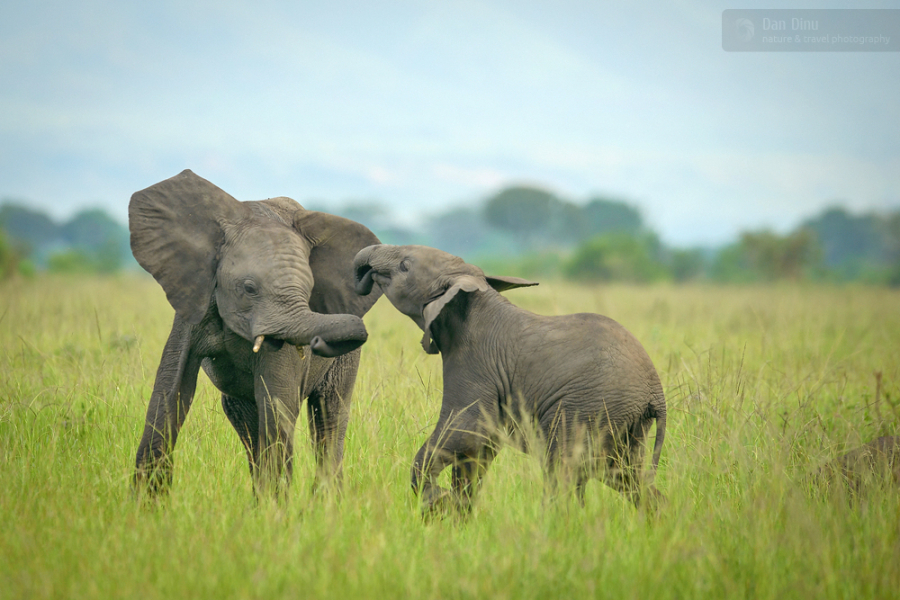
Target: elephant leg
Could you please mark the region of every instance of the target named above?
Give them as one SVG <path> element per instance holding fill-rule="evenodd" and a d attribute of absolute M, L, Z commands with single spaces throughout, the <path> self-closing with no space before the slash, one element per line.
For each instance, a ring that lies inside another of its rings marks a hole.
<path fill-rule="evenodd" d="M 145 492 L 152 496 L 166 492 L 171 484 L 173 467 L 172 456 L 178 434 L 186 418 L 194 395 L 201 358 L 191 348 L 191 327 L 185 324 L 176 316 L 172 329 L 165 345 L 157 372 L 146 417 L 144 431 L 137 450 L 134 483 L 135 493 Z"/>
<path fill-rule="evenodd" d="M 360 356 L 360 350 L 356 350 L 335 360 L 321 382 L 308 397 L 307 406 L 307 414 L 310 434 L 316 461 L 316 474 L 313 485 L 313 493 L 324 487 L 333 486 L 340 490 L 345 437 L 348 424 L 352 398 Z"/>
<path fill-rule="evenodd" d="M 285 380 L 278 367 L 278 361 L 270 357 L 265 368 L 260 368 L 255 378 L 255 391 L 258 425 L 258 452 L 256 453 L 254 485 L 258 495 L 280 497 L 285 493 L 292 477 L 293 463 L 293 438 L 300 405 L 299 389 L 295 382 Z"/>
<path fill-rule="evenodd" d="M 593 472 L 592 465 L 595 459 L 596 432 L 590 429 L 588 424 L 572 418 L 564 413 L 561 413 L 552 421 L 544 425 L 544 437 L 548 440 L 544 466 L 545 482 L 545 503 L 553 504 L 559 496 L 574 493 L 580 505 L 584 506 L 585 485 Z"/>
<path fill-rule="evenodd" d="M 478 455 L 458 457 L 452 468 L 452 491 L 462 511 L 469 512 L 473 503 L 480 489 L 483 478 L 491 463 L 496 455 L 496 450 L 492 445 L 484 446 Z"/>
<path fill-rule="evenodd" d="M 221 400 L 224 412 L 237 433 L 246 451 L 251 477 L 256 478 L 256 467 L 258 463 L 259 441 L 259 413 L 255 402 L 243 400 L 223 393 Z"/>
<path fill-rule="evenodd" d="M 619 435 L 611 438 L 607 448 L 606 467 L 603 479 L 604 483 L 623 494 L 638 507 L 641 503 L 643 490 L 642 470 L 645 448 L 645 442 L 646 434 L 649 428 L 649 423 L 642 420 L 624 431 Z"/>
<path fill-rule="evenodd" d="M 481 423 L 481 415 L 475 403 L 458 412 L 443 408 L 436 427 L 429 439 L 418 451 L 414 460 L 411 479 L 412 489 L 420 496 L 425 513 L 439 511 L 456 502 L 453 494 L 436 483 L 439 474 L 447 467 L 458 463 L 460 457 L 483 457 L 490 438 L 485 433 Z"/>

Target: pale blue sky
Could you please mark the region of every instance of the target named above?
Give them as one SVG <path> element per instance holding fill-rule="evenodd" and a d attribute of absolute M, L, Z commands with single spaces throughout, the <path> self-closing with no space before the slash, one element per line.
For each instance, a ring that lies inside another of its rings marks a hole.
<path fill-rule="evenodd" d="M 595 193 L 620 197 L 638 204 L 650 225 L 672 244 L 716 244 L 730 240 L 741 229 L 768 226 L 783 231 L 838 199 L 854 210 L 900 208 L 900 53 L 725 53 L 721 47 L 721 10 L 756 7 L 690 0 L 640 6 L 616 2 L 435 1 L 385 2 L 162 1 L 150 2 L 6 0 L 0 7 L 0 198 L 23 198 L 63 219 L 82 207 L 102 206 L 124 222 L 130 193 L 189 168 L 243 200 L 282 195 L 327 207 L 353 200 L 379 200 L 409 222 L 456 205 L 473 203 L 508 183 L 535 182 L 578 202 Z M 900 3 L 800 3 L 791 8 L 900 8 Z"/>

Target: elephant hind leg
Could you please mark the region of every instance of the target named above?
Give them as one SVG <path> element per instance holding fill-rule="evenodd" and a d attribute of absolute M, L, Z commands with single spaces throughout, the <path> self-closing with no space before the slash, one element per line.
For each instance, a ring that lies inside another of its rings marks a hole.
<path fill-rule="evenodd" d="M 649 482 L 645 482 L 643 475 L 643 465 L 645 454 L 645 440 L 651 425 L 651 421 L 642 419 L 631 427 L 625 430 L 619 436 L 611 436 L 606 449 L 606 468 L 602 478 L 607 485 L 625 495 L 636 507 L 640 507 L 645 499 L 654 504 L 665 497 Z"/>
<path fill-rule="evenodd" d="M 584 507 L 586 486 L 589 479 L 596 475 L 597 469 L 593 466 L 595 462 L 595 437 L 585 428 L 576 428 L 562 440 L 557 436 L 550 437 L 545 464 L 545 481 L 546 485 L 545 502 L 551 502 L 562 494 L 568 494 L 573 492 L 580 506 Z"/>

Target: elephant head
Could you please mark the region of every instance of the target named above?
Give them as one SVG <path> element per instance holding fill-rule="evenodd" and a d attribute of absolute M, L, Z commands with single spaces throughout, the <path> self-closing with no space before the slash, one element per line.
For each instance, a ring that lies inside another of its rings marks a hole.
<path fill-rule="evenodd" d="M 200 324 L 214 300 L 220 316 L 228 328 L 253 344 L 256 352 L 264 341 L 277 347 L 286 342 L 295 345 L 309 345 L 314 354 L 333 357 L 353 350 L 366 341 L 367 333 L 361 317 L 376 300 L 359 298 L 355 293 L 350 261 L 359 249 L 379 241 L 367 228 L 350 220 L 304 209 L 290 199 L 282 198 L 261 202 L 240 202 L 189 170 L 133 194 L 129 207 L 132 252 L 137 260 L 161 285 L 177 314 L 189 324 Z"/>
<path fill-rule="evenodd" d="M 406 246 L 380 245 L 368 246 L 359 251 L 353 262 L 357 294 L 369 295 L 375 283 L 400 312 L 410 317 L 425 332 L 421 343 L 426 352 L 434 355 L 439 351 L 432 339 L 431 326 L 443 308 L 461 292 L 485 291 L 492 288 L 499 292 L 519 287 L 534 286 L 538 283 L 515 277 L 488 276 L 478 267 L 467 263 L 457 256 L 431 247 L 411 245 Z"/>

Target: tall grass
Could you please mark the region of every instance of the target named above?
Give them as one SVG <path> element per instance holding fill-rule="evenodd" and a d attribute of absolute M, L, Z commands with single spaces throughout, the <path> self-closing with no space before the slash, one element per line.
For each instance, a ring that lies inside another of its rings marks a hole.
<path fill-rule="evenodd" d="M 0 295 L 0 598 L 436 597 L 521 598 L 608 596 L 623 598 L 897 597 L 900 586 L 900 494 L 879 487 L 858 503 L 809 489 L 801 477 L 832 456 L 882 433 L 900 434 L 900 292 L 859 287 L 579 287 L 558 283 L 507 293 L 514 302 L 542 314 L 595 311 L 618 319 L 642 341 L 660 371 L 669 404 L 669 425 L 657 484 L 670 500 L 659 519 L 650 519 L 596 481 L 589 484 L 586 507 L 544 504 L 539 460 L 506 448 L 491 467 L 473 516 L 467 523 L 422 523 L 408 485 L 411 459 L 435 422 L 441 398 L 440 359 L 421 352 L 417 327 L 382 299 L 366 319 L 369 328 L 347 440 L 344 496 L 310 496 L 313 464 L 306 427 L 297 427 L 295 481 L 287 504 L 255 503 L 243 449 L 221 410 L 218 393 L 204 376 L 177 448 L 173 493 L 157 507 L 141 508 L 130 497 L 131 471 L 153 378 L 173 314 L 161 290 L 150 278 L 54 278 L 4 283 Z M 884 377 L 879 408 L 875 407 L 875 371 Z"/>

